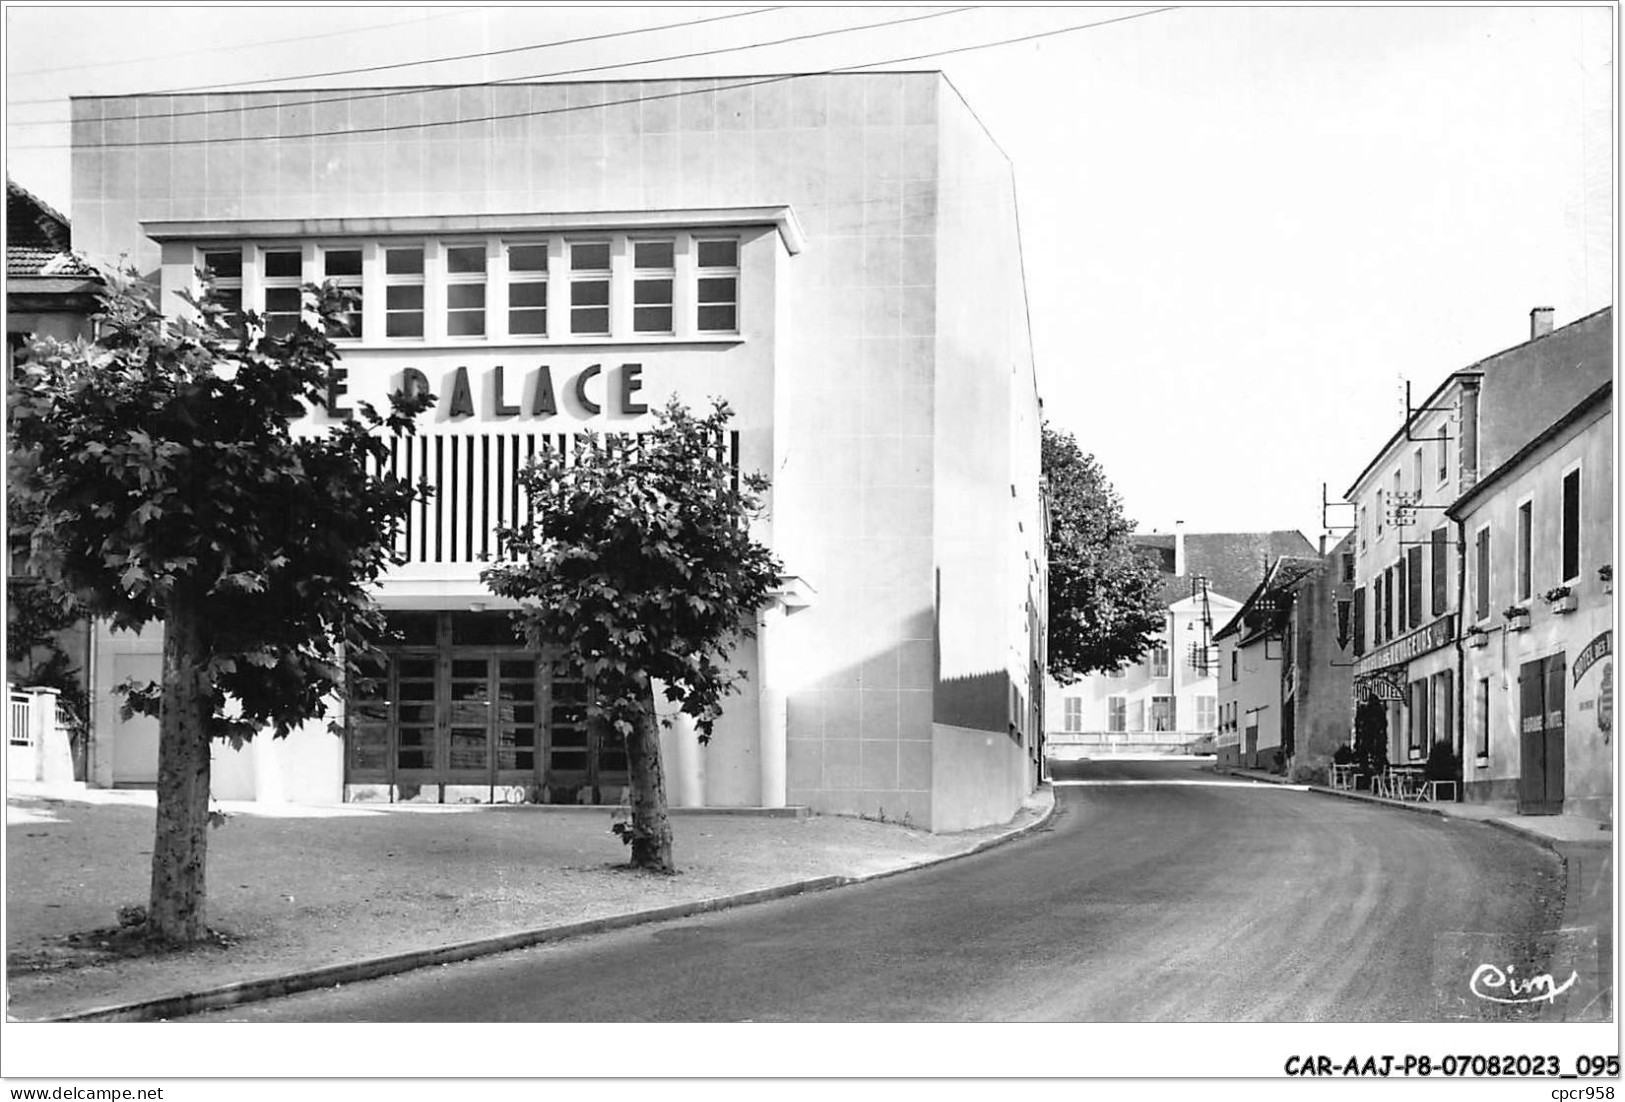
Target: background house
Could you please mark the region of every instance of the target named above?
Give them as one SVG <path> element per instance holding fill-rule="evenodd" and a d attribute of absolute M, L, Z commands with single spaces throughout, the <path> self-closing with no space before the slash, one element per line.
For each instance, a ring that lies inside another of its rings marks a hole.
<path fill-rule="evenodd" d="M 1132 538 L 1140 553 L 1156 564 L 1163 578 L 1158 600 L 1168 610 L 1160 640 L 1146 653 L 1115 671 L 1096 673 L 1064 686 L 1050 679 L 1046 692 L 1046 737 L 1058 744 L 1140 749 L 1206 748 L 1218 729 L 1219 652 L 1214 644 L 1215 629 L 1229 620 L 1270 562 L 1286 554 L 1314 554 L 1314 547 L 1297 531 L 1186 534 L 1181 527 L 1172 533 L 1137 534 Z"/>
<path fill-rule="evenodd" d="M 1323 769 L 1338 746 L 1351 740 L 1352 722 L 1352 585 L 1354 568 L 1351 533 L 1327 554 L 1315 557 L 1285 556 L 1277 559 L 1231 620 L 1219 629 L 1221 726 L 1217 755 L 1219 763 L 1251 768 L 1278 769 L 1296 776 L 1298 769 Z"/>
<path fill-rule="evenodd" d="M 8 178 L 6 236 L 6 317 L 8 365 L 30 336 L 47 336 L 65 340 L 91 335 L 91 316 L 99 308 L 96 296 L 102 287 L 97 271 L 74 253 L 70 222 L 47 204 Z"/>

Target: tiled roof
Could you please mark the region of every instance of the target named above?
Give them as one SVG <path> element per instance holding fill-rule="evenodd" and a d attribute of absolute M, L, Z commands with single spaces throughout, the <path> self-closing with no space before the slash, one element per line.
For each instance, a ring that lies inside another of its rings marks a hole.
<path fill-rule="evenodd" d="M 71 229 L 67 219 L 25 189 L 7 179 L 6 270 L 8 278 L 61 276 L 72 277 L 96 277 L 96 271 L 71 253 Z"/>
<path fill-rule="evenodd" d="M 1210 591 L 1240 602 L 1262 581 L 1267 565 L 1284 556 L 1316 558 L 1316 548 L 1296 529 L 1260 532 L 1224 533 L 1188 533 L 1184 535 L 1185 559 L 1185 576 L 1174 576 L 1174 533 L 1136 534 L 1133 539 L 1143 552 L 1152 556 L 1164 576 L 1161 599 L 1165 605 L 1191 596 L 1191 576 L 1202 575 L 1207 577 Z"/>
<path fill-rule="evenodd" d="M 1266 627 L 1275 627 L 1284 621 L 1296 598 L 1293 591 L 1299 583 L 1322 568 L 1326 561 L 1317 556 L 1294 556 L 1276 559 L 1267 575 L 1258 583 L 1236 612 L 1215 635 L 1216 640 L 1242 632 L 1252 634 Z"/>

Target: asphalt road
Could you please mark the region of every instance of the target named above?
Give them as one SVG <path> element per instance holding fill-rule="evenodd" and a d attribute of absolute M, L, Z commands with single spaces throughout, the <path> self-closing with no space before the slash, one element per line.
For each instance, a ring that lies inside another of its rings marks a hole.
<path fill-rule="evenodd" d="M 1486 826 L 1216 776 L 1193 761 L 1057 764 L 1057 813 L 1047 828 L 977 856 L 859 886 L 549 945 L 496 957 L 204 1015 L 214 1021 L 796 1021 L 1375 1022 L 1560 1018 L 1576 996 L 1508 1006 L 1471 995 L 1468 976 L 1484 963 L 1521 977 L 1566 964 L 1550 932 L 1560 926 L 1564 874 L 1555 854 Z"/>

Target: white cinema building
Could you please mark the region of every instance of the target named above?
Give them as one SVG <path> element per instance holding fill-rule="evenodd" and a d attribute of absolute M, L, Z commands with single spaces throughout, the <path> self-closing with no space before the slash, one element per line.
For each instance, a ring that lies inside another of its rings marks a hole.
<path fill-rule="evenodd" d="M 515 639 L 503 607 L 478 581 L 497 526 L 526 508 L 513 479 L 518 464 L 585 431 L 639 431 L 672 394 L 698 410 L 722 396 L 736 412 L 729 456 L 772 480 L 769 515 L 757 528 L 790 575 L 737 660 L 750 677 L 703 748 L 681 724 L 665 734 L 669 792 L 677 806 L 807 806 L 818 812 L 879 815 L 944 832 L 1008 819 L 1037 781 L 1046 593 L 1037 393 L 1027 323 L 1011 164 L 942 75 L 923 73 L 85 98 L 73 101 L 73 216 L 77 247 L 100 258 L 127 254 L 160 281 L 167 313 L 207 266 L 225 291 L 277 327 L 295 324 L 301 283 L 334 279 L 361 292 L 356 335 L 345 338 L 328 408 L 311 413 L 314 428 L 419 379 L 440 397 L 416 438 L 397 447 L 395 468 L 436 486 L 433 504 L 415 509 L 379 597 L 399 635 L 381 692 L 342 702 L 343 739 L 314 722 L 288 740 L 216 751 L 217 798 L 616 803 L 625 782 L 624 750 L 579 721 L 583 687 Z M 104 786 L 152 784 L 156 770 L 156 724 L 120 720 L 113 684 L 157 677 L 161 637 L 101 631 L 95 648 L 91 782 Z"/>

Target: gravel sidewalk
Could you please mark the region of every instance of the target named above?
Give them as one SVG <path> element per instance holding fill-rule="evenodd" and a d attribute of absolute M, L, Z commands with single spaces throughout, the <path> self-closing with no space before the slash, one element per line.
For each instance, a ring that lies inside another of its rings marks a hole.
<path fill-rule="evenodd" d="M 630 871 L 606 810 L 497 806 L 223 804 L 230 818 L 210 835 L 208 922 L 227 942 L 160 957 L 120 958 L 82 935 L 116 926 L 120 906 L 146 903 L 154 823 L 152 792 L 66 789 L 9 794 L 6 838 L 7 1015 L 14 1020 L 35 1020 L 395 954 L 723 897 L 829 876 L 857 877 L 898 870 L 962 853 L 1037 822 L 1053 808 L 1052 792 L 1037 792 L 1010 824 L 951 835 L 935 835 L 898 824 L 843 817 L 681 813 L 672 816 L 678 876 L 664 877 Z"/>

